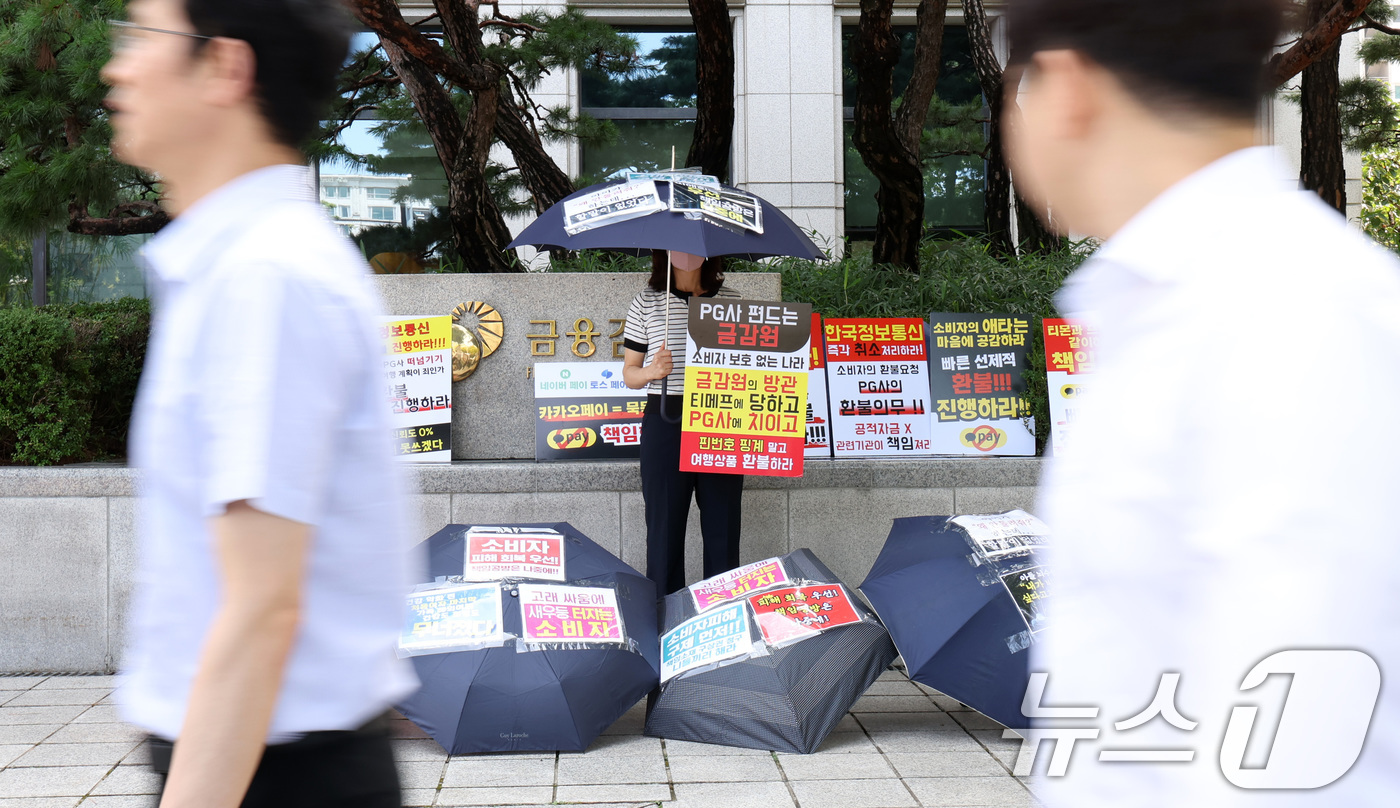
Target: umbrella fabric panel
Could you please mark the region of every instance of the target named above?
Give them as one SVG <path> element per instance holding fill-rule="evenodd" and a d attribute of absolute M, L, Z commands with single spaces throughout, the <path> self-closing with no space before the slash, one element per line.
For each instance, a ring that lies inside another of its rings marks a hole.
<path fill-rule="evenodd" d="M 574 250 L 597 249 L 643 254 L 653 249 L 676 250 L 707 257 L 724 255 L 755 259 L 788 255 L 814 260 L 826 257 L 791 219 L 765 200 L 758 199 L 763 211 L 764 235 L 748 231 L 739 233 L 702 221 L 692 220 L 677 212 L 663 211 L 569 235 L 563 227 L 563 200 L 545 211 L 510 243 L 509 248 L 528 246 Z M 615 181 L 589 187 L 567 197 L 565 201 L 623 182 Z M 657 183 L 663 201 L 670 202 L 670 183 Z M 721 186 L 727 190 L 748 193 L 728 186 Z"/>
<path fill-rule="evenodd" d="M 1020 710 L 1029 680 L 1029 651 L 1010 652 L 1005 639 L 1025 630 L 1025 625 L 1014 603 L 1007 597 L 989 603 L 970 620 L 927 662 L 917 669 L 910 667 L 910 678 L 934 688 L 959 701 L 975 708 L 1006 726 L 1016 729 L 1028 728 L 1031 723 Z"/>

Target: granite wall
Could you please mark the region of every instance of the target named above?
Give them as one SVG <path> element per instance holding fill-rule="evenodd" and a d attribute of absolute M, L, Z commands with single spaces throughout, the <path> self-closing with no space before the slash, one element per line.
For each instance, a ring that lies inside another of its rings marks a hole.
<path fill-rule="evenodd" d="M 135 523 L 134 474 L 122 467 L 51 468 L 0 468 L 0 673 L 111 671 L 119 662 L 135 565 Z M 860 585 L 879 551 L 894 517 L 1031 509 L 1042 460 L 981 458 L 910 461 L 808 461 L 805 477 L 794 479 L 749 477 L 744 499 L 742 555 L 745 563 L 809 547 L 851 586 Z M 423 537 L 449 523 L 568 521 L 639 570 L 645 567 L 645 526 L 637 464 L 621 461 L 538 464 L 531 462 L 477 462 L 415 468 L 419 530 Z M 687 549 L 687 577 L 691 581 L 700 579 L 698 516 L 692 511 Z"/>

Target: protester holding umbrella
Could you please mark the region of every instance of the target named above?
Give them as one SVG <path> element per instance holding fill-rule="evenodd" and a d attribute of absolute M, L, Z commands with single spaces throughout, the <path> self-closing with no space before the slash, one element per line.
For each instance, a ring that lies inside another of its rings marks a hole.
<path fill-rule="evenodd" d="M 686 331 L 691 297 L 739 298 L 740 294 L 724 286 L 719 260 L 676 251 L 653 250 L 650 282 L 633 300 L 628 311 L 625 332 L 624 382 L 632 389 L 649 389 L 641 436 L 641 472 L 647 534 L 647 574 L 662 596 L 684 587 L 684 547 L 687 521 L 692 495 L 700 509 L 704 574 L 707 579 L 739 565 L 741 506 L 743 474 L 681 472 L 680 465 Z"/>

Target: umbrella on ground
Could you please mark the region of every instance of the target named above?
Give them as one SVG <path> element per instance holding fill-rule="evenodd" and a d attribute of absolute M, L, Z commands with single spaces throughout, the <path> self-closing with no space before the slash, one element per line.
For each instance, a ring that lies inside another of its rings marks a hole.
<path fill-rule="evenodd" d="M 833 627 L 760 656 L 745 658 L 720 667 L 683 674 L 664 683 L 649 702 L 644 734 L 655 737 L 804 754 L 815 752 L 848 711 L 897 656 L 887 632 L 852 592 L 849 601 L 863 621 Z M 808 550 L 801 549 L 780 558 L 790 579 L 837 584 L 842 582 Z M 688 589 L 664 598 L 662 632 L 669 631 L 698 613 Z M 756 641 L 761 635 L 750 621 L 751 637 Z"/>
<path fill-rule="evenodd" d="M 912 679 L 936 689 L 1011 728 L 1022 729 L 1030 724 L 1020 710 L 1029 680 L 1028 623 L 1001 577 L 1013 569 L 997 563 L 974 566 L 968 559 L 973 553 L 965 532 L 942 515 L 896 519 L 881 552 L 860 589 L 889 630 Z M 1022 570 L 1030 564 L 1023 556 L 1013 568 Z"/>
<path fill-rule="evenodd" d="M 411 658 L 423 686 L 397 708 L 452 754 L 517 751 L 583 751 L 601 733 L 657 685 L 659 665 L 654 584 L 567 523 L 511 526 L 553 529 L 564 535 L 565 569 L 569 584 L 614 586 L 626 633 L 636 644 L 636 652 L 617 646 L 518 651 L 512 640 L 502 647 L 415 656 Z M 466 525 L 448 525 L 427 539 L 430 575 L 457 576 L 464 574 Z M 506 633 L 520 636 L 522 617 L 516 600 L 506 593 L 503 620 Z"/>

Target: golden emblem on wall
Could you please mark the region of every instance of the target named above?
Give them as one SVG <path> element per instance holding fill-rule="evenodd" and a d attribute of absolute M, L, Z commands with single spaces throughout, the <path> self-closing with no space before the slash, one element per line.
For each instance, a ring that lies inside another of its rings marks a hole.
<path fill-rule="evenodd" d="M 454 382 L 463 381 L 475 372 L 481 361 L 496 351 L 503 341 L 504 331 L 503 317 L 495 308 L 481 301 L 468 301 L 455 306 L 452 311 L 452 378 Z"/>

